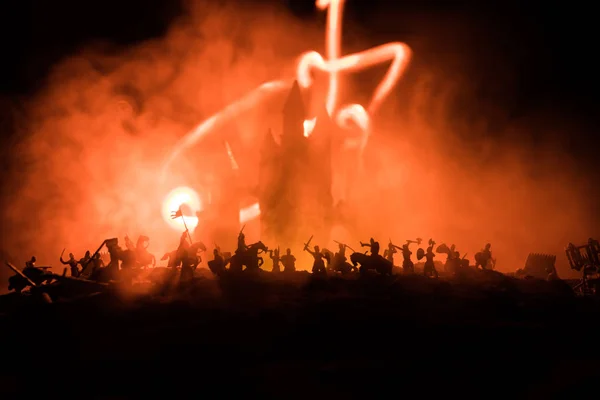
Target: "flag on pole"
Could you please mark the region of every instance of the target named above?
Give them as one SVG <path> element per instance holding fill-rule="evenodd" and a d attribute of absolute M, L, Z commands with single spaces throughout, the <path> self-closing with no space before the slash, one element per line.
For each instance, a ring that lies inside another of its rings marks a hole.
<path fill-rule="evenodd" d="M 171 218 L 174 219 L 181 217 L 183 217 L 183 215 L 181 207 L 181 205 L 178 210 L 175 212 L 171 212 Z"/>

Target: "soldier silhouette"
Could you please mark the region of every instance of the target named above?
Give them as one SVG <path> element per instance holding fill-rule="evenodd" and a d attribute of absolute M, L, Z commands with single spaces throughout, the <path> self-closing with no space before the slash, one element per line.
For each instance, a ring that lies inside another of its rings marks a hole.
<path fill-rule="evenodd" d="M 91 274 L 94 274 L 101 270 L 101 269 L 105 267 L 105 265 L 100 253 L 96 253 L 91 259 L 92 266 L 91 270 Z"/>
<path fill-rule="evenodd" d="M 36 265 L 35 265 L 37 260 L 35 256 L 32 256 L 30 260 L 26 261 L 24 271 L 27 270 L 36 269 Z"/>
<path fill-rule="evenodd" d="M 247 246 L 245 240 L 245 236 L 243 232 L 240 232 L 238 236 L 236 254 L 241 255 L 245 253 L 247 249 Z"/>
<path fill-rule="evenodd" d="M 83 266 L 87 265 L 87 264 L 91 258 L 91 254 L 89 250 L 85 253 L 84 257 L 79 260 L 79 264 L 83 267 Z"/>
<path fill-rule="evenodd" d="M 225 269 L 225 262 L 219 247 L 216 247 L 213 251 L 213 253 L 214 259 L 208 262 L 209 268 L 213 274 L 218 275 L 224 271 Z"/>
<path fill-rule="evenodd" d="M 64 249 L 63 252 L 60 257 L 60 262 L 64 265 L 69 265 L 70 269 L 70 273 L 72 277 L 79 277 L 80 273 L 78 266 L 78 262 L 75 258 L 73 253 L 69 253 L 69 257 L 67 261 L 63 260 Z"/>
<path fill-rule="evenodd" d="M 46 272 L 45 269 L 48 267 L 37 267 L 36 262 L 37 260 L 35 256 L 32 256 L 31 259 L 25 262 L 25 267 L 22 272 L 23 274 L 36 283 L 50 283 L 53 279 L 51 274 Z"/>
<path fill-rule="evenodd" d="M 291 253 L 291 249 L 288 248 L 285 255 L 281 256 L 281 262 L 284 267 L 284 272 L 295 272 L 295 266 L 296 258 Z"/>
<path fill-rule="evenodd" d="M 425 276 L 430 277 L 438 278 L 439 276 L 435 266 L 434 260 L 435 254 L 433 251 L 434 242 L 430 240 L 430 246 L 428 246 L 425 255 L 424 274 Z"/>
<path fill-rule="evenodd" d="M 269 255 L 273 262 L 273 267 L 272 272 L 280 272 L 280 268 L 279 264 L 281 260 L 279 252 L 280 252 L 278 247 L 277 249 L 273 250 L 269 250 Z"/>
<path fill-rule="evenodd" d="M 347 261 L 346 252 L 347 245 L 342 243 L 339 243 L 338 246 L 339 246 L 338 251 L 335 256 L 338 263 L 343 263 Z"/>
<path fill-rule="evenodd" d="M 122 249 L 118 243 L 118 239 L 106 241 L 106 246 L 109 254 L 110 260 L 108 264 L 105 269 L 107 276 L 108 280 L 116 280 L 119 273 L 120 267 L 120 260 Z"/>
<path fill-rule="evenodd" d="M 125 235 L 124 239 L 125 241 L 125 245 L 126 249 L 134 251 L 136 250 L 136 247 L 132 240 L 130 239 L 128 235 Z"/>
<path fill-rule="evenodd" d="M 403 245 L 401 250 L 403 258 L 403 262 L 402 267 L 404 272 L 407 273 L 414 273 L 414 264 L 411 258 L 412 254 L 413 254 L 409 247 L 412 242 L 407 242 L 407 243 Z"/>
<path fill-rule="evenodd" d="M 187 230 L 181 234 L 180 239 L 179 245 L 176 251 L 175 264 L 176 267 L 180 266 L 184 259 L 188 257 L 188 251 L 191 246 L 189 239 L 188 232 Z"/>
<path fill-rule="evenodd" d="M 476 254 L 476 262 L 475 267 L 477 270 L 480 266 L 483 270 L 487 269 L 487 267 L 489 263 L 492 259 L 491 244 L 487 243 L 482 251 L 478 254 Z"/>
<path fill-rule="evenodd" d="M 394 262 L 394 254 L 397 253 L 396 246 L 392 243 L 390 242 L 388 245 L 387 249 L 384 252 L 384 258 L 388 259 L 387 260 L 393 264 Z"/>
<path fill-rule="evenodd" d="M 456 247 L 454 243 L 448 248 L 444 246 L 442 250 L 447 254 L 447 257 L 444 265 L 444 269 L 446 273 L 452 274 L 456 274 L 460 268 L 460 253 L 456 251 Z M 442 245 L 436 250 L 439 252 Z"/>
<path fill-rule="evenodd" d="M 326 274 L 326 270 L 323 258 L 324 257 L 320 250 L 319 246 L 315 245 L 317 246 L 314 246 L 314 251 L 309 250 L 311 249 L 305 248 L 305 249 L 308 253 L 312 255 L 314 259 L 312 270 L 312 273 L 321 275 L 322 274 Z"/>
<path fill-rule="evenodd" d="M 380 246 L 378 242 L 377 242 L 372 238 L 371 237 L 369 243 L 365 243 L 361 242 L 360 241 L 361 247 L 368 247 L 370 248 L 371 256 L 375 257 L 379 255 Z"/>

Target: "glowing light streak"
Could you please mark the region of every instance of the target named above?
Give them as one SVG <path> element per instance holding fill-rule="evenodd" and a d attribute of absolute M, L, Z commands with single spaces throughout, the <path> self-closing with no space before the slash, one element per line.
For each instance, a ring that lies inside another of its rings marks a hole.
<path fill-rule="evenodd" d="M 240 209 L 240 224 L 244 224 L 255 219 L 259 216 L 260 216 L 260 207 L 258 203 L 255 203 L 251 205 L 251 206 Z"/>
<path fill-rule="evenodd" d="M 188 187 L 179 187 L 172 190 L 165 198 L 162 209 L 162 214 L 163 218 L 173 229 L 181 231 L 185 230 L 184 224 L 181 218 L 184 218 L 188 228 L 192 230 L 198 225 L 198 218 L 195 216 L 185 216 L 174 219 L 171 218 L 171 213 L 178 210 L 181 205 L 185 204 L 191 208 L 193 212 L 202 211 L 202 204 L 196 191 Z"/>
<path fill-rule="evenodd" d="M 368 142 L 371 129 L 371 115 L 376 111 L 400 78 L 410 59 L 410 48 L 403 43 L 395 42 L 386 44 L 357 53 L 341 57 L 341 25 L 345 0 L 316 0 L 316 6 L 322 10 L 327 10 L 326 46 L 327 61 L 316 51 L 307 52 L 300 57 L 297 68 L 297 79 L 301 87 L 309 88 L 313 82 L 310 72 L 313 68 L 328 73 L 329 83 L 326 98 L 326 109 L 340 127 L 349 129 L 353 124 L 360 129 L 361 135 L 359 139 L 348 137 L 344 144 L 344 148 L 359 148 L 359 158 Z M 239 100 L 229 105 L 200 124 L 177 143 L 166 161 L 161 176 L 162 182 L 166 182 L 169 166 L 188 148 L 194 145 L 210 132 L 219 128 L 224 123 L 257 105 L 271 95 L 288 89 L 290 84 L 281 80 L 265 83 Z M 359 104 L 350 104 L 337 109 L 339 89 L 339 73 L 344 72 L 354 72 L 388 61 L 392 62 L 385 76 L 377 87 L 367 108 Z M 258 203 L 248 208 L 240 210 L 240 222 L 246 222 L 261 215 Z M 304 121 L 304 136 L 309 137 L 316 124 L 316 118 Z M 228 144 L 227 149 L 232 164 L 238 166 Z M 165 218 L 170 225 L 176 227 L 168 214 Z"/>
<path fill-rule="evenodd" d="M 230 146 L 228 142 L 225 142 L 225 144 L 228 156 L 230 160 L 231 166 L 233 170 L 239 170 L 239 166 L 234 156 Z"/>

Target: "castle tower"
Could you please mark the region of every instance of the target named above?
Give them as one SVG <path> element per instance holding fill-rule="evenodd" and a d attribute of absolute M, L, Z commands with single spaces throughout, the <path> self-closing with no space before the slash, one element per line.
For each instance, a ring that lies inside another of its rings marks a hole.
<path fill-rule="evenodd" d="M 284 104 L 281 145 L 277 147 L 271 135 L 265 138 L 261 158 L 260 185 L 261 227 L 268 240 L 274 240 L 282 246 L 295 246 L 302 243 L 311 235 L 315 234 L 315 241 L 326 240 L 329 229 L 327 222 L 332 207 L 331 188 L 331 157 L 330 134 L 327 130 L 329 119 L 327 114 L 318 116 L 313 134 L 308 138 L 304 137 L 304 122 L 306 118 L 306 110 L 299 85 L 295 82 Z"/>
<path fill-rule="evenodd" d="M 269 129 L 264 136 L 260 151 L 259 173 L 258 184 L 258 198 L 261 210 L 260 220 L 261 230 L 261 238 L 268 241 L 275 240 L 281 236 L 281 230 L 277 221 L 277 205 L 279 189 L 278 186 L 281 181 L 281 169 L 277 167 L 281 164 L 280 148 L 275 141 L 271 129 Z"/>

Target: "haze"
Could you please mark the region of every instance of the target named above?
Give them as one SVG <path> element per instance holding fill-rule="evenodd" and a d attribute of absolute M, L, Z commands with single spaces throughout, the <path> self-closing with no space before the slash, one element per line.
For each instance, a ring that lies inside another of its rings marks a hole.
<path fill-rule="evenodd" d="M 187 16 L 176 21 L 166 36 L 122 51 L 107 44 L 91 44 L 54 67 L 45 89 L 27 104 L 19 122 L 19 142 L 12 155 L 20 164 L 8 178 L 13 202 L 3 210 L 5 232 L 1 248 L 10 260 L 20 265 L 34 254 L 40 265 L 57 265 L 63 247 L 80 257 L 86 249 L 94 250 L 106 237 L 150 235 L 150 250 L 158 256 L 177 244 L 180 233 L 169 227 L 160 214 L 164 196 L 183 181 L 201 179 L 211 165 L 229 168 L 219 135 L 230 137 L 245 181 L 251 183 L 257 172 L 258 150 L 267 128 L 279 129 L 276 109 L 282 97 L 274 96 L 186 152 L 179 165 L 181 173 L 165 186 L 159 183 L 160 168 L 176 141 L 205 119 L 264 82 L 284 78 L 292 80 L 297 56 L 310 48 L 323 53 L 324 37 L 323 16 L 314 18 L 314 23 L 301 22 L 277 7 L 247 9 L 223 4 L 191 7 Z M 413 58 L 405 76 L 374 118 L 375 129 L 364 157 L 366 173 L 353 181 L 351 210 L 359 224 L 360 237 L 351 237 L 338 227 L 331 238 L 355 243 L 374 237 L 384 244 L 390 238 L 399 243 L 418 237 L 454 244 L 470 258 L 489 241 L 503 273 L 521 268 L 529 251 L 558 254 L 559 274 L 568 273 L 563 248 L 569 241 L 584 241 L 595 234 L 588 216 L 593 205 L 586 203 L 587 179 L 563 151 L 565 132 L 578 127 L 555 110 L 513 118 L 499 107 L 481 106 L 476 69 L 487 67 L 471 61 L 473 26 L 456 22 L 456 15 L 434 18 L 412 15 L 400 19 L 410 32 L 423 25 L 449 31 L 444 42 L 414 34 L 390 39 L 404 41 L 413 49 Z M 386 68 L 382 68 L 342 78 L 342 103 L 367 101 Z M 383 43 L 344 19 L 344 54 Z M 333 168 L 337 171 L 333 189 L 336 200 L 345 198 L 338 172 L 356 159 L 347 154 Z M 509 95 L 519 84 L 511 71 L 504 71 L 494 83 Z M 256 239 L 258 229 L 250 230 L 249 240 Z M 221 248 L 234 248 L 234 238 Z M 531 139 L 543 131 L 543 141 Z"/>

